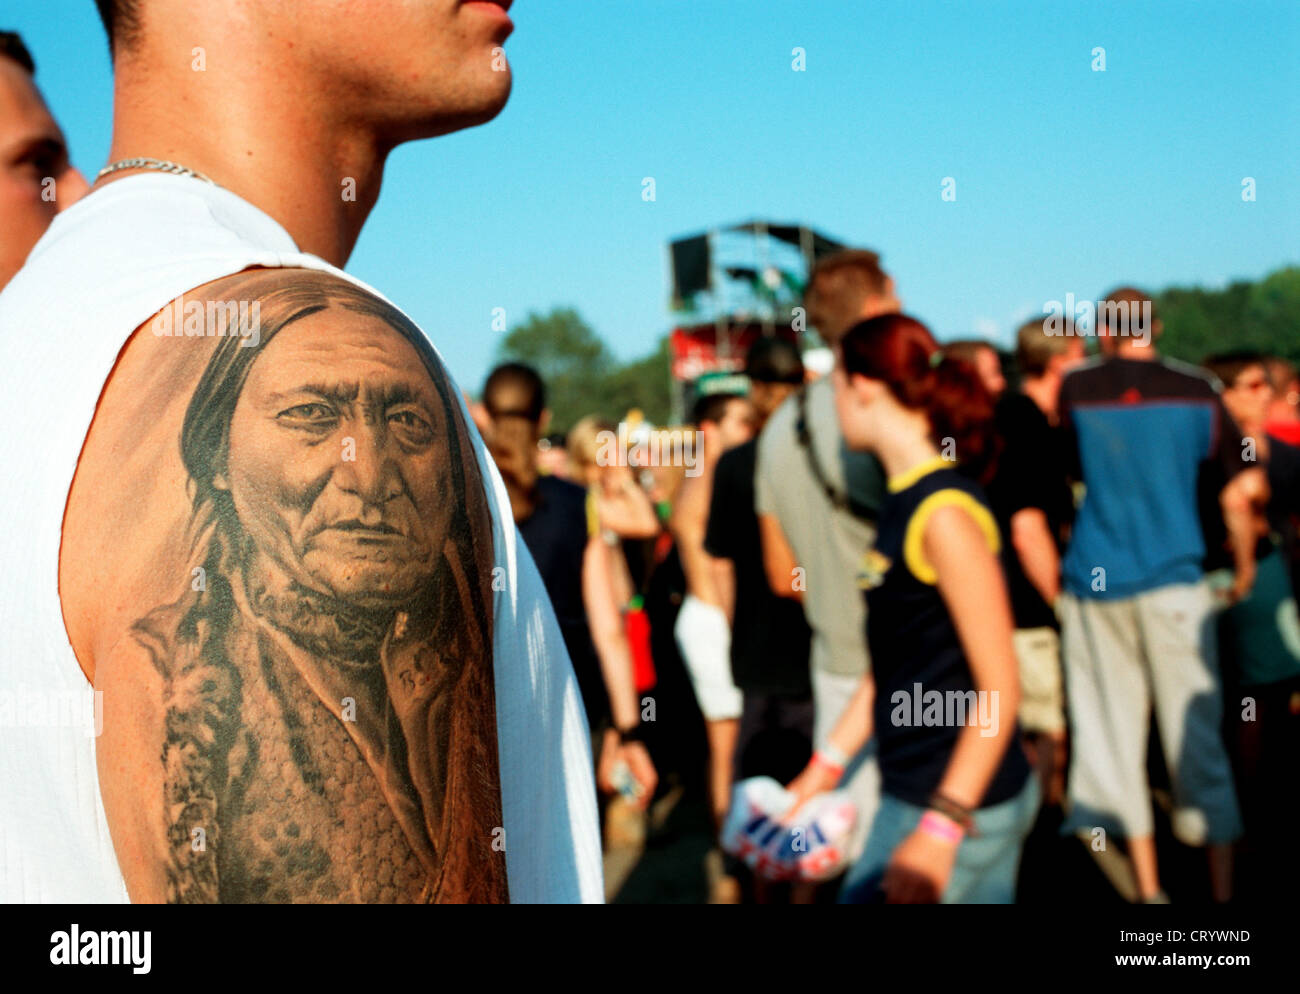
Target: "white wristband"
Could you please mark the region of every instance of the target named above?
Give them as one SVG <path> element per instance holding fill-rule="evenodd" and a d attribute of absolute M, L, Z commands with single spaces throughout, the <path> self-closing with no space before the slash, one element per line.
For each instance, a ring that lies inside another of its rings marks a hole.
<path fill-rule="evenodd" d="M 842 769 L 848 765 L 850 758 L 844 751 L 828 740 L 817 750 L 829 761 Z"/>

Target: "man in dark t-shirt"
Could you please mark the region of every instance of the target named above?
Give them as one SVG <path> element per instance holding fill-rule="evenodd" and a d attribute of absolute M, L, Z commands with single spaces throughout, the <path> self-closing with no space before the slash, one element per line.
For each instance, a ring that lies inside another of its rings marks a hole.
<path fill-rule="evenodd" d="M 1018 718 L 1040 778 L 1047 805 L 1059 804 L 1064 792 L 1066 729 L 1058 620 L 1053 606 L 1059 593 L 1060 555 L 1073 512 L 1073 500 L 1062 451 L 1063 441 L 1054 424 L 1062 377 L 1084 359 L 1082 340 L 1071 334 L 1048 334 L 1041 319 L 1028 322 L 1017 331 L 1016 363 L 1022 378 L 1020 391 L 1004 391 L 995 405 L 995 422 L 1002 444 L 996 474 L 985 490 L 1003 539 L 1001 555 L 1015 624 L 1014 641 L 1022 687 Z"/>
<path fill-rule="evenodd" d="M 586 491 L 580 486 L 553 476 L 539 476 L 536 481 L 531 514 L 517 522 L 517 528 L 534 559 L 555 611 L 581 690 L 590 726 L 594 729 L 609 718 L 609 702 L 588 625 L 583 601 L 582 572 L 587 532 L 586 509 Z"/>
<path fill-rule="evenodd" d="M 599 535 L 590 533 L 585 488 L 538 472 L 537 444 L 549 419 L 543 382 L 533 368 L 510 362 L 492 371 L 484 387 L 485 439 L 505 483 L 515 524 L 535 562 L 553 606 L 583 698 L 597 760 L 597 782 L 603 791 L 632 791 L 643 808 L 651 802 L 658 778 L 642 737 L 631 654 L 622 617 L 613 598 L 607 549 Z M 635 782 L 635 786 L 622 781 L 623 768 Z"/>
<path fill-rule="evenodd" d="M 1023 394 L 1008 391 L 995 404 L 995 422 L 1002 445 L 995 475 L 985 489 L 1002 534 L 1008 541 L 1004 563 L 1016 629 L 1058 628 L 1051 602 L 1057 592 L 1054 576 L 1050 586 L 1042 579 L 1030 579 L 1035 551 L 1059 565 L 1059 537 L 1070 519 L 1069 487 L 1059 455 L 1060 440 L 1036 404 Z M 1033 547 L 1034 539 L 1041 539 L 1041 550 Z"/>
<path fill-rule="evenodd" d="M 704 548 L 716 561 L 729 563 L 734 578 L 730 653 L 733 683 L 742 691 L 744 702 L 734 764 L 735 780 L 766 774 L 784 784 L 798 774 L 810 759 L 813 715 L 809 661 L 811 633 L 799 602 L 774 595 L 766 577 L 755 499 L 756 439 L 725 452 L 716 467 Z M 747 356 L 746 371 L 760 425 L 803 381 L 804 371 L 797 347 L 788 341 L 761 338 Z"/>
<path fill-rule="evenodd" d="M 735 767 L 737 780 L 766 774 L 785 784 L 802 770 L 811 754 L 811 691 L 809 660 L 811 632 L 798 602 L 776 596 L 769 587 L 764 569 L 757 516 L 753 508 L 757 442 L 752 440 L 724 454 L 716 469 L 705 548 L 711 556 L 732 561 L 735 578 L 735 597 L 731 647 L 732 680 L 745 696 Z M 763 730 L 770 732 L 767 744 L 758 739 Z"/>

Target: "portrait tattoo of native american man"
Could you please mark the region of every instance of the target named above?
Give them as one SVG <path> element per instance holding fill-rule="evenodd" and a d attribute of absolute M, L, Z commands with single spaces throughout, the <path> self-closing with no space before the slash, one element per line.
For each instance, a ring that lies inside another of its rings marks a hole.
<path fill-rule="evenodd" d="M 186 411 L 179 443 L 193 498 L 193 568 L 173 600 L 136 622 L 132 631 L 162 677 L 165 738 L 161 748 L 167 837 L 166 898 L 176 902 L 506 901 L 505 855 L 495 841 L 502 825 L 492 661 L 492 525 L 473 448 L 454 388 L 419 330 L 393 307 L 334 276 L 301 271 L 289 281 L 262 270 L 239 289 L 260 302 L 260 340 L 234 333 L 220 339 Z"/>

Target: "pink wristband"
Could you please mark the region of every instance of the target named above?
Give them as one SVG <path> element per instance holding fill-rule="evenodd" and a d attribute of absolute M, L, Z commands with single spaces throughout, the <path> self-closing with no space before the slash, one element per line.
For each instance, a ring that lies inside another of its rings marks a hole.
<path fill-rule="evenodd" d="M 935 811 L 927 811 L 920 822 L 919 828 L 926 833 L 948 842 L 960 843 L 964 835 L 962 828 L 954 822 Z"/>

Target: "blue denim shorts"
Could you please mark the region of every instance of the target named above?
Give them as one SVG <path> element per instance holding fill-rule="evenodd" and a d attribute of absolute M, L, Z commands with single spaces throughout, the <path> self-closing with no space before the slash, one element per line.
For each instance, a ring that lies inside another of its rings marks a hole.
<path fill-rule="evenodd" d="M 974 818 L 978 835 L 964 838 L 959 847 L 953 869 L 940 903 L 1002 904 L 1014 901 L 1021 850 L 1038 814 L 1040 790 L 1036 777 L 1031 775 L 1020 793 L 1007 801 L 976 811 Z M 916 829 L 926 809 L 887 795 L 883 795 L 861 856 L 847 874 L 838 899 L 840 903 L 884 903 L 880 884 L 895 849 Z"/>

